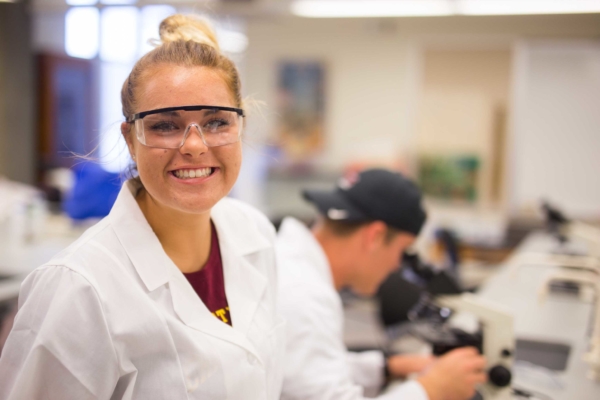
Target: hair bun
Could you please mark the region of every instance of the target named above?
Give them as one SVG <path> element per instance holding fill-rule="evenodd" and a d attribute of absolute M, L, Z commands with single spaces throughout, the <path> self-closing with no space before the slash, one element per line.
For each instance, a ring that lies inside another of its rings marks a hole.
<path fill-rule="evenodd" d="M 192 41 L 210 46 L 220 51 L 215 32 L 207 21 L 198 17 L 179 14 L 174 14 L 164 19 L 159 26 L 159 33 L 162 43 L 181 41 Z"/>

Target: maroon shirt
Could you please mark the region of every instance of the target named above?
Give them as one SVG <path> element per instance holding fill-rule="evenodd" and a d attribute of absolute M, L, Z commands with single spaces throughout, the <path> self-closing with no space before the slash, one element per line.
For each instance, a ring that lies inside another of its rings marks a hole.
<path fill-rule="evenodd" d="M 209 258 L 205 266 L 201 270 L 191 273 L 183 273 L 200 298 L 211 313 L 224 322 L 232 326 L 232 322 L 225 290 L 224 278 L 222 262 L 217 233 L 213 223 L 211 221 L 211 245 Z"/>

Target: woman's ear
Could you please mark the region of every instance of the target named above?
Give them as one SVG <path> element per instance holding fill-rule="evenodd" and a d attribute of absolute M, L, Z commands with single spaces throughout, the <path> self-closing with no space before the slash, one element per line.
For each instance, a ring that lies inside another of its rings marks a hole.
<path fill-rule="evenodd" d="M 134 145 L 132 135 L 132 125 L 131 123 L 123 122 L 120 127 L 121 131 L 121 133 L 123 136 L 126 142 L 130 155 L 132 159 L 135 159 Z"/>

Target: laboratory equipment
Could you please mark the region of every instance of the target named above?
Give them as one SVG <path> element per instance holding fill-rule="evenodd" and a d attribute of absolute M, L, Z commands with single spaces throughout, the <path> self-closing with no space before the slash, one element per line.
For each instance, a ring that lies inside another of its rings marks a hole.
<path fill-rule="evenodd" d="M 486 358 L 487 364 L 488 382 L 480 387 L 478 391 L 485 400 L 512 400 L 512 391 L 511 387 L 512 375 L 511 371 L 515 352 L 514 324 L 512 314 L 497 303 L 482 298 L 470 293 L 464 293 L 459 295 L 441 296 L 434 298 L 424 295 L 409 313 L 409 318 L 415 323 L 410 331 L 414 335 L 431 344 L 433 355 L 442 355 L 449 351 L 460 347 L 471 346 L 477 348 Z"/>
<path fill-rule="evenodd" d="M 539 252 L 529 252 L 521 254 L 513 260 L 513 267 L 512 274 L 514 277 L 520 265 L 531 265 L 554 266 L 573 269 L 580 269 L 592 271 L 600 275 L 600 228 L 578 221 L 567 218 L 564 213 L 545 201 L 542 205 L 542 210 L 545 216 L 547 229 L 558 241 L 560 245 L 556 252 L 541 253 Z M 575 254 L 561 253 L 561 248 L 565 243 L 576 241 L 584 243 L 587 249 L 587 254 Z"/>
<path fill-rule="evenodd" d="M 464 312 L 475 316 L 479 323 L 480 329 L 470 335 L 465 331 L 457 331 L 458 343 L 463 336 L 464 345 L 473 345 L 468 341 L 479 337 L 481 341 L 480 350 L 486 358 L 487 364 L 488 382 L 481 387 L 480 391 L 485 400 L 512 400 L 512 390 L 510 385 L 512 380 L 511 370 L 514 359 L 515 347 L 514 326 L 513 315 L 499 304 L 477 296 L 471 293 L 464 293 L 460 295 L 448 296 L 438 296 L 434 302 L 445 308 L 452 310 L 455 314 Z"/>
<path fill-rule="evenodd" d="M 453 274 L 444 269 L 439 269 L 425 262 L 415 253 L 407 251 L 402 255 L 401 267 L 387 277 L 378 290 L 377 295 L 380 318 L 385 327 L 408 321 L 408 312 L 417 303 L 424 292 L 432 295 L 451 294 L 460 294 L 463 290 Z"/>
<path fill-rule="evenodd" d="M 560 246 L 573 241 L 577 241 L 586 245 L 587 254 L 563 254 L 552 252 L 527 252 L 514 259 L 511 275 L 515 277 L 517 269 L 522 265 L 540 265 L 559 268 L 551 273 L 544 279 L 539 291 L 539 301 L 544 301 L 553 287 L 574 287 L 579 294 L 580 300 L 588 302 L 595 300 L 595 306 L 594 323 L 590 339 L 590 350 L 585 354 L 584 359 L 589 365 L 588 376 L 591 380 L 600 381 L 600 228 L 579 221 L 568 219 L 560 210 L 545 202 L 542 206 L 545 215 L 548 229 L 559 242 Z"/>
<path fill-rule="evenodd" d="M 40 191 L 33 187 L 6 179 L 0 176 L 0 240 L 4 245 L 0 250 L 5 250 L 12 251 L 39 240 L 42 234 L 47 214 L 46 205 L 44 200 Z"/>
<path fill-rule="evenodd" d="M 550 274 L 543 282 L 539 293 L 541 302 L 547 298 L 551 285 L 555 282 L 571 282 L 581 286 L 589 287 L 595 291 L 595 302 L 593 322 L 593 327 L 590 339 L 590 351 L 584 355 L 584 360 L 589 364 L 588 377 L 593 380 L 600 381 L 600 278 L 595 272 L 587 270 L 578 270 L 560 269 Z"/>

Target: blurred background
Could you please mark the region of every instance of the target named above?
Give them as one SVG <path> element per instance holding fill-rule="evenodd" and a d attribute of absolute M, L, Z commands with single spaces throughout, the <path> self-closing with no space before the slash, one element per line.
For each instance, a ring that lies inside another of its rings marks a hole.
<path fill-rule="evenodd" d="M 203 1 L 97 0 L 0 0 L 0 165 L 5 221 L 15 218 L 15 206 L 31 220 L 31 215 L 45 215 L 30 223 L 23 240 L 30 240 L 45 220 L 67 214 L 72 221 L 82 221 L 106 215 L 130 162 L 118 129 L 122 119 L 119 89 L 136 60 L 151 48 L 161 19 L 175 12 L 202 14 L 213 21 L 224 50 L 235 60 L 242 74 L 243 90 L 252 105 L 247 122 L 243 171 L 232 195 L 261 208 L 275 223 L 288 214 L 310 221 L 315 211 L 300 198 L 300 188 L 330 188 L 342 174 L 378 165 L 402 171 L 417 181 L 425 193 L 430 218 L 419 245 L 433 260 L 440 252 L 436 232 L 449 229 L 459 242 L 462 257 L 489 265 L 501 261 L 529 231 L 542 225 L 539 203 L 546 199 L 573 217 L 594 223 L 600 220 L 600 95 L 600 0 L 411 0 L 355 1 L 221 0 Z M 21 187 L 29 204 L 24 208 L 7 199 Z M 73 154 L 88 155 L 98 162 L 79 159 Z"/>

